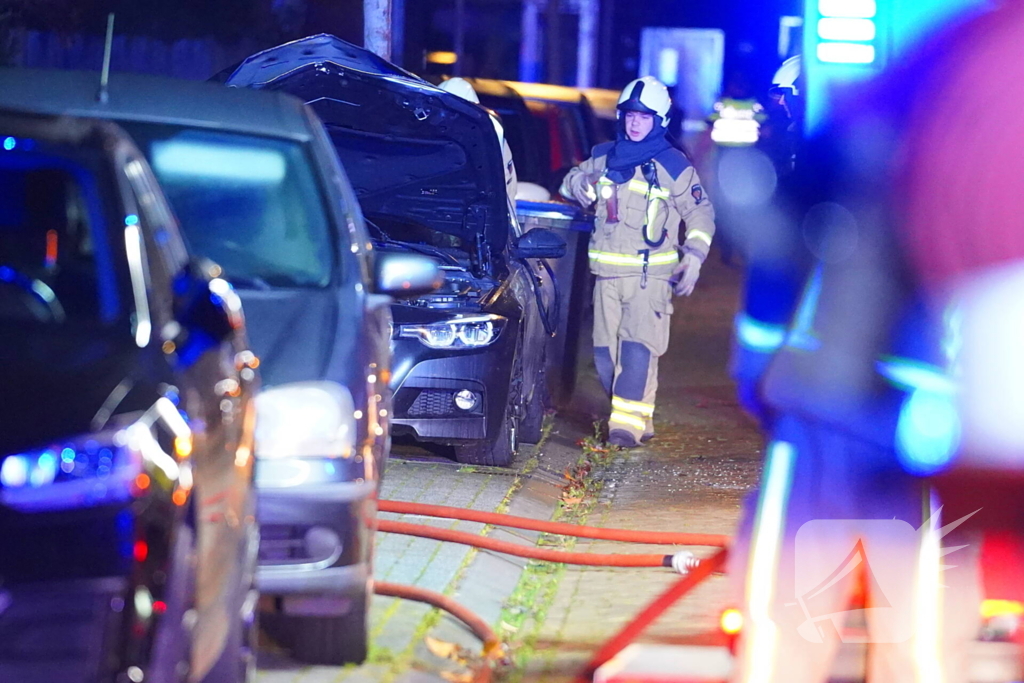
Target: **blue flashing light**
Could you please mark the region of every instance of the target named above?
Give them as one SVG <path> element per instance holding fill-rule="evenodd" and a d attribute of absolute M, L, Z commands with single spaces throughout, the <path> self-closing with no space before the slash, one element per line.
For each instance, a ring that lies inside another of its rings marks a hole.
<path fill-rule="evenodd" d="M 4 139 L 3 146 L 4 150 L 8 151 L 12 151 L 16 148 L 17 144 L 17 140 L 13 137 L 7 137 Z"/>
<path fill-rule="evenodd" d="M 823 18 L 818 23 L 818 33 L 819 37 L 826 40 L 843 41 L 873 41 L 877 33 L 875 22 L 868 19 L 842 18 Z"/>
<path fill-rule="evenodd" d="M 139 219 L 137 215 L 133 214 L 128 214 L 125 219 L 125 226 L 133 226 L 138 225 Z"/>
<path fill-rule="evenodd" d="M 764 353 L 773 353 L 779 349 L 785 341 L 786 335 L 786 326 L 764 323 L 742 313 L 735 321 L 735 332 L 738 343 L 745 348 L 754 351 Z"/>
<path fill-rule="evenodd" d="M 29 458 L 25 455 L 11 455 L 5 459 L 0 467 L 0 484 L 7 487 L 19 487 L 23 486 L 28 482 L 29 476 Z"/>
<path fill-rule="evenodd" d="M 30 484 L 35 487 L 45 486 L 52 483 L 55 478 L 57 470 L 57 459 L 52 451 L 46 451 L 39 455 L 33 468 L 30 475 Z"/>
<path fill-rule="evenodd" d="M 870 19 L 876 16 L 877 12 L 877 5 L 876 0 L 819 0 L 818 7 L 822 16 L 827 17 L 854 18 Z"/>
<path fill-rule="evenodd" d="M 817 58 L 822 62 L 840 64 L 872 64 L 876 58 L 876 51 L 874 45 L 844 42 L 830 42 L 828 43 L 820 43 L 817 47 Z"/>
<path fill-rule="evenodd" d="M 906 471 L 919 476 L 929 476 L 946 468 L 953 460 L 959 447 L 961 431 L 958 413 L 951 395 L 920 389 L 911 393 L 902 406 L 896 430 L 896 451 L 901 464 Z"/>

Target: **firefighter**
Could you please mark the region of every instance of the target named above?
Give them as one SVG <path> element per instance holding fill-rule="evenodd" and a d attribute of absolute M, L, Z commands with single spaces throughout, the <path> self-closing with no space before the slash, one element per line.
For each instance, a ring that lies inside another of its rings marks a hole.
<path fill-rule="evenodd" d="M 714 104 L 713 111 L 707 120 L 711 126 L 711 138 L 715 144 L 724 147 L 744 147 L 756 145 L 759 139 L 761 126 L 768 118 L 763 106 L 751 93 L 749 82 L 745 74 L 740 71 L 736 71 L 731 74 L 721 98 Z"/>
<path fill-rule="evenodd" d="M 731 571 L 744 576 L 744 626 L 739 642 L 735 681 L 815 683 L 828 680 L 853 595 L 864 590 L 868 649 L 867 681 L 967 681 L 966 651 L 978 628 L 977 542 L 957 527 L 964 521 L 940 511 L 943 502 L 920 476 L 928 463 L 945 462 L 957 448 L 957 420 L 951 403 L 957 390 L 948 366 L 950 343 L 942 311 L 909 264 L 905 246 L 906 162 L 885 145 L 866 152 L 865 133 L 883 126 L 892 140 L 910 138 L 907 109 L 915 98 L 894 101 L 888 93 L 912 91 L 909 83 L 922 81 L 920 65 L 931 64 L 926 54 L 917 66 L 883 80 L 860 100 L 862 111 L 853 111 L 801 149 L 792 185 L 800 189 L 776 240 L 750 255 L 744 311 L 738 316 L 733 371 L 741 390 L 741 399 L 764 424 L 769 440 L 763 479 L 755 508 L 747 511 L 731 559 Z M 801 554 L 800 531 L 812 522 L 835 530 L 829 545 L 854 550 L 863 539 L 866 550 L 859 572 L 818 574 L 822 584 L 801 583 L 809 563 L 820 560 L 826 569 L 841 565 L 846 556 Z M 901 541 L 869 534 L 870 522 L 918 530 Z M 941 250 L 932 221 L 927 222 L 928 252 Z M 925 196 L 937 212 L 934 191 Z M 964 231 L 954 219 L 956 236 Z"/>
<path fill-rule="evenodd" d="M 503 127 L 497 116 L 488 110 L 501 146 L 507 196 L 514 207 L 515 200 L 518 190 L 518 183 L 517 174 L 511 150 L 505 137 Z M 439 88 L 480 106 L 480 100 L 472 85 L 465 79 L 458 77 L 453 77 L 441 83 Z"/>
<path fill-rule="evenodd" d="M 609 443 L 630 449 L 653 437 L 658 360 L 668 347 L 673 295 L 691 295 L 715 233 L 714 210 L 696 172 L 684 154 L 670 144 L 666 137 L 671 101 L 666 86 L 649 76 L 627 84 L 618 101 L 617 140 L 594 147 L 592 157 L 566 174 L 560 194 L 587 207 L 596 202 L 596 221 L 589 248 L 590 270 L 596 276 L 594 336 L 595 364 L 604 389 L 612 396 L 612 410 L 609 422 Z"/>

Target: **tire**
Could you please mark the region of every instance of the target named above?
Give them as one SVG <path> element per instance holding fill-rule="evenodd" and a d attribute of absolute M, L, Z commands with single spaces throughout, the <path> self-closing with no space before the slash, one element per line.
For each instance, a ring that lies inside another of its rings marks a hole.
<path fill-rule="evenodd" d="M 533 394 L 530 401 L 526 404 L 520 426 L 520 441 L 530 444 L 537 444 L 542 437 L 544 420 L 548 397 L 547 382 L 547 373 L 543 371 L 535 384 Z"/>
<path fill-rule="evenodd" d="M 508 397 L 499 431 L 493 439 L 485 439 L 475 443 L 455 447 L 456 460 L 463 464 L 503 467 L 508 467 L 512 462 L 519 447 L 521 417 L 523 413 L 522 398 L 522 370 L 520 349 L 517 350 L 509 385 Z"/>
<path fill-rule="evenodd" d="M 290 650 L 294 658 L 306 664 L 329 665 L 360 664 L 366 659 L 368 647 L 367 596 L 363 595 L 353 599 L 353 605 L 348 613 L 340 616 L 321 616 L 276 614 L 263 616 L 268 635 Z"/>

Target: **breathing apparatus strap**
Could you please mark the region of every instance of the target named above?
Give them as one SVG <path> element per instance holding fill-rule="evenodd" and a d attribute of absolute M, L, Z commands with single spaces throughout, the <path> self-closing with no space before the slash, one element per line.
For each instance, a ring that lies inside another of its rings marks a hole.
<path fill-rule="evenodd" d="M 648 227 L 651 221 L 651 196 L 655 189 L 661 190 L 657 177 L 657 171 L 653 160 L 649 160 L 641 166 L 642 173 L 647 181 L 647 188 L 645 197 L 646 209 L 644 216 L 644 224 L 642 230 L 642 235 L 645 243 L 653 249 L 658 249 L 664 244 L 668 236 L 668 231 L 667 226 L 663 226 L 662 233 L 657 241 L 652 241 L 648 235 Z M 644 272 L 646 277 L 646 264 Z M 657 201 L 658 197 L 654 199 Z"/>

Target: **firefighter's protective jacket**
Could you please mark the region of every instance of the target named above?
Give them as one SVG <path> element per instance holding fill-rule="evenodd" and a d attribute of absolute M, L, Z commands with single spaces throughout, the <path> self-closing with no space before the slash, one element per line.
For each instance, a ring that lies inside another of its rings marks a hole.
<path fill-rule="evenodd" d="M 597 194 L 595 229 L 590 241 L 589 256 L 591 272 L 602 277 L 645 276 L 668 279 L 680 260 L 679 249 L 696 255 L 703 261 L 707 256 L 715 231 L 714 210 L 695 170 L 682 152 L 674 148 L 663 151 L 653 159 L 653 172 L 644 172 L 645 165 L 638 166 L 632 179 L 617 185 L 606 176 L 606 162 L 613 143 L 605 143 L 594 148 L 591 158 L 570 171 L 563 182 L 560 193 L 569 199 L 588 183 Z"/>

